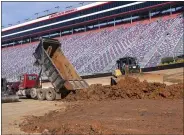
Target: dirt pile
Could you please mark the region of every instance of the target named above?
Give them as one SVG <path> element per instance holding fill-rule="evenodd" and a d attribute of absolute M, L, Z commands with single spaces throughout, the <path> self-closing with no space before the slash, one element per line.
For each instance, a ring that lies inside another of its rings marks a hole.
<path fill-rule="evenodd" d="M 64 100 L 68 101 L 87 100 L 98 100 L 98 101 L 102 100 L 106 100 L 127 99 L 161 99 L 165 98 L 170 99 L 176 99 L 183 98 L 183 83 L 170 85 L 171 86 L 166 86 L 166 84 L 158 83 L 149 83 L 146 81 L 140 82 L 139 79 L 129 77 L 125 77 L 125 78 L 120 80 L 117 85 L 112 86 L 106 85 L 107 86 L 103 86 L 100 84 L 96 84 L 90 85 L 90 87 L 88 89 L 78 90 L 74 92 L 71 92 Z"/>

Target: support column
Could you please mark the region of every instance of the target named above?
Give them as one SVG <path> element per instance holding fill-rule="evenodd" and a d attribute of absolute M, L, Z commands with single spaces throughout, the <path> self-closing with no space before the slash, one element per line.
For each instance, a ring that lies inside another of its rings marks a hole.
<path fill-rule="evenodd" d="M 151 11 L 149 11 L 149 19 L 151 22 Z"/>
<path fill-rule="evenodd" d="M 171 8 L 172 8 L 170 4 L 170 15 L 172 15 L 172 11 Z"/>
<path fill-rule="evenodd" d="M 132 14 L 131 16 L 131 25 L 132 23 Z"/>
<path fill-rule="evenodd" d="M 115 21 L 116 21 L 114 17 L 114 28 L 116 24 Z"/>
<path fill-rule="evenodd" d="M 31 37 L 30 39 L 30 44 L 31 42 Z"/>
<path fill-rule="evenodd" d="M 60 38 L 61 36 L 61 30 L 60 32 Z"/>
<path fill-rule="evenodd" d="M 100 30 L 100 25 L 98 20 L 98 27 Z"/>

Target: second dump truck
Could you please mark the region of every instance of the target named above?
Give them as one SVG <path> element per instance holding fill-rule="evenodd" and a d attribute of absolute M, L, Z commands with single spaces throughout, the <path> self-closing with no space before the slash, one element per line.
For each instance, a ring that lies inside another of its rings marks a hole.
<path fill-rule="evenodd" d="M 61 45 L 59 41 L 54 39 L 41 38 L 39 43 L 33 54 L 36 60 L 34 64 L 41 67 L 41 70 L 39 76 L 41 75 L 41 72 L 44 72 L 53 86 L 55 88 L 50 88 L 44 89 L 37 87 L 31 89 L 19 90 L 25 92 L 20 92 L 26 94 L 23 96 L 30 95 L 32 99 L 33 98 L 37 98 L 40 100 L 44 100 L 46 99 L 52 101 L 50 100 L 54 100 L 57 98 L 64 98 L 70 91 L 80 89 L 88 88 L 88 86 L 87 82 L 80 77 L 73 66 L 65 56 L 60 47 Z"/>

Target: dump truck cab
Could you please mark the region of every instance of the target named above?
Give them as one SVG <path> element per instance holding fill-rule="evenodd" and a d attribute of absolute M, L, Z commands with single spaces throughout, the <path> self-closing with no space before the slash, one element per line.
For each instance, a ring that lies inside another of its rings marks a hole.
<path fill-rule="evenodd" d="M 23 74 L 18 78 L 20 78 L 20 82 L 19 89 L 27 89 L 34 88 L 37 84 L 37 79 L 39 79 L 38 75 L 36 74 Z"/>

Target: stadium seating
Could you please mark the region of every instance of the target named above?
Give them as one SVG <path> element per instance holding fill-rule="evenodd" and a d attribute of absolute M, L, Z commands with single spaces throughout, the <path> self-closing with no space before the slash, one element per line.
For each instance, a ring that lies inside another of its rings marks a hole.
<path fill-rule="evenodd" d="M 116 68 L 116 60 L 122 57 L 127 56 L 137 57 L 142 67 L 146 67 L 155 66 L 159 64 L 162 57 L 170 56 L 174 56 L 178 53 L 181 54 L 183 53 L 182 49 L 183 33 L 183 18 L 179 15 L 175 15 L 171 16 L 167 16 L 162 18 L 156 18 L 151 21 L 147 20 L 131 23 L 133 24 L 127 24 L 114 27 L 85 32 L 86 33 L 75 34 L 67 36 L 64 36 L 59 39 L 61 43 L 61 47 L 64 53 L 74 66 L 81 75 L 100 73 L 109 72 Z M 35 44 L 27 45 L 19 45 L 19 46 L 3 48 L 2 51 L 2 76 L 12 80 L 17 80 L 20 75 L 24 73 L 39 73 L 39 68 L 33 66 L 34 59 L 32 55 L 37 45 Z"/>

